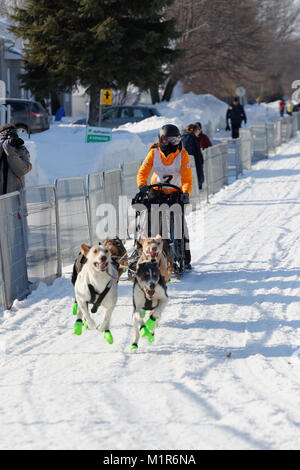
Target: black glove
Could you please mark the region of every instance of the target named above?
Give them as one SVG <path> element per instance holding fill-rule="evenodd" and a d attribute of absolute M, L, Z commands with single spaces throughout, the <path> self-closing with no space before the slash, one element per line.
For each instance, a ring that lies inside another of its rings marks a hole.
<path fill-rule="evenodd" d="M 228 123 L 225 130 L 227 131 L 230 131 L 230 127 Z"/>
<path fill-rule="evenodd" d="M 143 185 L 139 187 L 139 191 L 142 193 L 146 193 L 148 191 L 148 187 L 147 185 Z"/>
<path fill-rule="evenodd" d="M 181 196 L 181 202 L 184 204 L 189 204 L 189 194 L 187 193 L 183 193 Z"/>

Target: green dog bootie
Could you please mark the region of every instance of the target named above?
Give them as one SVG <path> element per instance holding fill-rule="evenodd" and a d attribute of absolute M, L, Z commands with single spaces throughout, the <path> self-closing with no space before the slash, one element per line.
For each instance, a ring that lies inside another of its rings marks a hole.
<path fill-rule="evenodd" d="M 153 343 L 154 341 L 154 334 L 151 333 L 146 326 L 147 325 L 142 325 L 140 329 L 140 334 L 143 338 L 147 337 L 149 343 Z"/>
<path fill-rule="evenodd" d="M 147 329 L 151 331 L 154 330 L 156 322 L 157 319 L 155 317 L 151 316 L 150 316 L 146 322 L 145 325 L 147 328 Z"/>
<path fill-rule="evenodd" d="M 109 344 L 113 344 L 113 337 L 110 331 L 108 330 L 106 330 L 104 334 L 104 338 Z"/>
<path fill-rule="evenodd" d="M 77 320 L 74 325 L 73 330 L 73 334 L 75 334 L 79 336 L 82 334 L 82 329 L 83 323 L 82 325 L 82 320 Z"/>
<path fill-rule="evenodd" d="M 73 307 L 73 315 L 77 315 L 78 306 L 77 302 L 74 302 Z"/>
<path fill-rule="evenodd" d="M 138 349 L 138 345 L 136 343 L 132 343 L 131 347 L 130 345 L 130 350 L 137 350 Z"/>

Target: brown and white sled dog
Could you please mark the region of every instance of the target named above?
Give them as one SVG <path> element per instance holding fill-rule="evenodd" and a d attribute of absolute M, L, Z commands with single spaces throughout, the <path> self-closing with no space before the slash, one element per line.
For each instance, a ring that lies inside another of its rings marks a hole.
<path fill-rule="evenodd" d="M 146 260 L 153 260 L 157 261 L 161 273 L 164 278 L 166 283 L 170 280 L 171 276 L 174 259 L 168 259 L 167 255 L 166 250 L 168 243 L 163 243 L 166 242 L 162 239 L 161 235 L 158 235 L 154 238 L 145 238 L 140 240 L 139 243 L 140 244 L 142 253 L 138 261 L 138 264 Z M 172 249 L 168 250 L 172 253 Z"/>
<path fill-rule="evenodd" d="M 123 273 L 124 273 L 128 266 L 128 257 L 126 249 L 123 243 L 118 236 L 114 238 L 105 240 L 101 243 L 105 246 L 110 250 L 112 257 L 112 258 L 118 265 L 118 271 L 119 279 Z"/>
<path fill-rule="evenodd" d="M 109 330 L 111 316 L 117 302 L 118 278 L 118 268 L 112 263 L 110 250 L 104 245 L 98 244 L 91 247 L 85 244 L 81 244 L 81 253 L 86 257 L 86 261 L 78 275 L 75 284 L 75 296 L 78 306 L 76 323 L 86 321 L 89 329 L 96 329 L 102 332 L 108 333 L 107 341 L 112 343 L 112 337 Z M 91 317 L 88 306 L 89 303 L 99 306 L 99 302 L 104 310 L 104 318 L 101 324 L 97 326 Z"/>
<path fill-rule="evenodd" d="M 140 336 L 146 337 L 150 343 L 154 341 L 154 331 L 156 326 L 156 322 L 160 322 L 161 315 L 167 304 L 168 300 L 167 289 L 165 281 L 159 269 L 159 264 L 154 260 L 140 262 L 137 267 L 137 271 L 135 275 L 133 286 L 133 303 L 134 309 L 133 314 L 134 338 L 130 349 L 137 349 Z M 144 311 L 151 311 L 150 315 L 147 321 L 144 320 Z"/>

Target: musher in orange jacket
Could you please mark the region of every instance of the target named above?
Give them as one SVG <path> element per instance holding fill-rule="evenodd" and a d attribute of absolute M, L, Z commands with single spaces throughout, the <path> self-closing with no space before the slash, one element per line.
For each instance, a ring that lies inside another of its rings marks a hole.
<path fill-rule="evenodd" d="M 153 173 L 150 184 L 161 183 L 166 183 L 173 184 L 181 188 L 183 193 L 182 201 L 187 204 L 192 191 L 192 168 L 188 153 L 182 146 L 181 138 L 179 129 L 175 126 L 171 124 L 167 124 L 160 129 L 159 136 L 159 142 L 152 145 L 148 154 L 141 166 L 137 175 L 137 183 L 138 187 L 141 192 L 146 191 L 149 176 L 153 169 Z M 191 269 L 191 257 L 189 248 L 185 249 L 185 261 L 187 269 Z M 176 190 L 175 189 L 166 187 L 162 190 L 168 194 Z M 188 235 L 186 226 L 185 239 L 185 245 L 188 246 Z"/>

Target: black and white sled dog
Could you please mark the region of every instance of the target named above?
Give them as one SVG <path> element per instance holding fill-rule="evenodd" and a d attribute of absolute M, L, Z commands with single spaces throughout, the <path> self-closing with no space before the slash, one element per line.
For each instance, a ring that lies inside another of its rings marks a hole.
<path fill-rule="evenodd" d="M 85 244 L 81 244 L 81 253 L 85 256 L 86 260 L 77 276 L 74 287 L 75 289 L 75 296 L 78 306 L 76 323 L 86 321 L 89 329 L 96 329 L 106 334 L 105 339 L 111 344 L 113 341 L 109 328 L 111 316 L 117 302 L 118 292 L 118 270 L 116 265 L 112 262 L 110 250 L 104 245 L 98 244 L 91 247 Z M 104 310 L 104 315 L 103 322 L 96 328 L 95 322 L 91 317 L 88 306 L 90 303 L 97 307 L 101 304 Z"/>
<path fill-rule="evenodd" d="M 161 315 L 167 304 L 168 300 L 167 289 L 165 281 L 160 271 L 158 263 L 154 260 L 149 261 L 144 261 L 138 264 L 133 285 L 133 303 L 134 309 L 133 313 L 134 339 L 130 349 L 137 349 L 140 336 L 147 337 L 149 342 L 154 342 L 154 331 L 156 326 L 156 322 L 159 322 Z M 147 321 L 144 320 L 145 311 L 151 311 L 150 315 Z"/>

